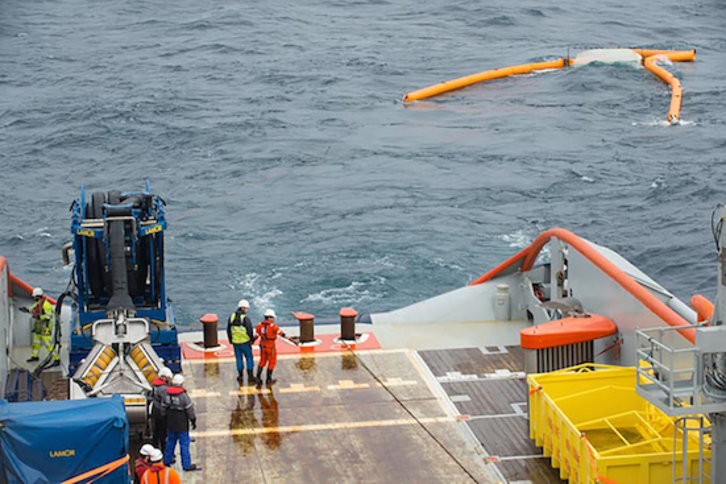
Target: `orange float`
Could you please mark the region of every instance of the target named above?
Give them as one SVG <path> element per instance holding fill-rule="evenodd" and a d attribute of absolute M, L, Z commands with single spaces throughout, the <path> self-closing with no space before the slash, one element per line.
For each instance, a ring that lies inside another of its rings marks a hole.
<path fill-rule="evenodd" d="M 516 75 L 525 74 L 539 70 L 566 68 L 573 64 L 571 58 L 563 58 L 555 61 L 526 64 L 485 71 L 437 84 L 421 89 L 407 93 L 403 99 L 404 103 L 423 100 L 441 94 L 455 90 L 481 82 Z M 689 61 L 695 61 L 695 50 L 685 51 L 675 51 L 644 49 L 621 49 L 625 51 L 633 51 L 644 58 L 643 64 L 645 68 L 670 85 L 672 91 L 670 108 L 668 114 L 668 121 L 672 124 L 677 124 L 680 118 L 682 91 L 680 81 L 665 69 L 657 64 L 659 60 L 666 59 L 676 62 Z"/>

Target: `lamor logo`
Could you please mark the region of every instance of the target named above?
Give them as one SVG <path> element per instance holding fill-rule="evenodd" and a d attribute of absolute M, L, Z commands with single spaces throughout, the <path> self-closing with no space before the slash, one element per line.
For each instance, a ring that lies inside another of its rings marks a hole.
<path fill-rule="evenodd" d="M 75 456 L 75 450 L 73 449 L 68 449 L 64 450 L 60 450 L 50 451 L 49 454 L 51 458 L 66 457 L 70 457 Z"/>

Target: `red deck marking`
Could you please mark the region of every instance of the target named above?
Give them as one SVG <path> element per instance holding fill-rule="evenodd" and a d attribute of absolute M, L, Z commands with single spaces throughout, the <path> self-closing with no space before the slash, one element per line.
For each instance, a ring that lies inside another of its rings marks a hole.
<path fill-rule="evenodd" d="M 321 335 L 316 335 L 316 339 L 321 341 L 320 344 L 313 346 L 297 346 L 292 343 L 279 338 L 276 341 L 276 347 L 278 355 L 320 353 L 343 352 L 348 351 L 348 348 L 343 344 L 333 341 L 340 336 L 336 334 L 325 334 Z M 227 340 L 220 340 L 219 342 L 224 348 L 213 352 L 203 352 L 197 350 L 187 342 L 181 342 L 184 359 L 213 359 L 234 357 L 234 352 L 232 347 Z M 353 344 L 349 344 L 351 350 L 367 350 L 380 349 L 381 347 L 373 333 L 363 333 L 367 338 L 364 342 Z M 259 348 L 256 344 L 253 348 L 253 354 L 259 357 Z M 203 347 L 203 344 L 199 343 L 198 346 Z"/>

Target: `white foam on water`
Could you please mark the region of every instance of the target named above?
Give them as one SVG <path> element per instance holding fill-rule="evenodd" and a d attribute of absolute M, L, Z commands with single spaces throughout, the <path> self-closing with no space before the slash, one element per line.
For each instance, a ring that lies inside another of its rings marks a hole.
<path fill-rule="evenodd" d="M 328 305 L 354 304 L 381 299 L 385 294 L 373 291 L 365 287 L 373 285 L 382 285 L 387 280 L 383 277 L 378 277 L 374 282 L 366 282 L 354 281 L 346 287 L 326 289 L 314 294 L 310 294 L 299 302 L 304 303 L 322 303 Z"/>
<path fill-rule="evenodd" d="M 593 183 L 596 181 L 592 178 L 587 176 L 581 176 L 581 180 L 582 180 L 588 183 Z"/>

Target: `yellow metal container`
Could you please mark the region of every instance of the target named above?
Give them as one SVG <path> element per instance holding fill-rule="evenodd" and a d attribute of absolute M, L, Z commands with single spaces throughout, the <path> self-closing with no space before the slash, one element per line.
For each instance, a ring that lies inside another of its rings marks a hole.
<path fill-rule="evenodd" d="M 672 480 L 673 470 L 674 420 L 637 395 L 635 388 L 636 368 L 586 364 L 550 373 L 529 375 L 527 379 L 530 391 L 529 411 L 530 415 L 530 436 L 551 460 L 553 467 L 560 469 L 560 477 L 572 483 L 595 484 L 661 484 Z M 688 475 L 698 476 L 699 440 L 689 436 L 687 464 Z M 675 468 L 677 475 L 682 475 L 682 434 L 678 433 Z M 710 461 L 710 445 L 705 445 L 704 458 Z"/>

